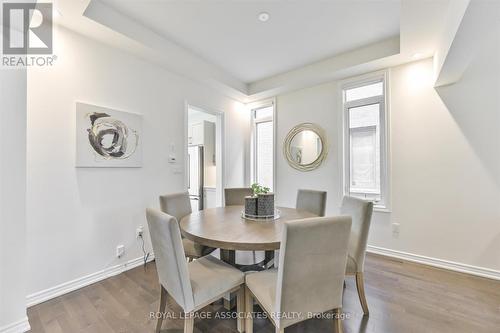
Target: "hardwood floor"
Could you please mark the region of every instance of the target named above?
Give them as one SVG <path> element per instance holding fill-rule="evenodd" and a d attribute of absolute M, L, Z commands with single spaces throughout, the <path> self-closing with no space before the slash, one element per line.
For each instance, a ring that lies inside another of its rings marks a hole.
<path fill-rule="evenodd" d="M 348 316 L 344 321 L 344 332 L 366 333 L 371 332 L 389 333 L 424 332 L 467 332 L 474 333 L 487 332 L 500 333 L 500 282 L 396 260 L 374 255 L 367 255 L 365 271 L 365 286 L 370 315 L 364 316 L 357 296 L 354 278 L 348 278 L 344 296 L 344 312 Z M 149 263 L 146 270 L 140 267 L 33 307 L 27 310 L 33 333 L 76 333 L 153 332 L 156 320 L 149 317 L 149 312 L 156 312 L 159 299 L 159 287 L 154 263 Z M 215 318 L 226 314 L 221 301 L 203 310 L 210 311 L 211 319 L 195 319 L 195 332 L 206 332 L 215 333 L 236 332 L 236 320 Z M 299 332 L 333 332 L 333 322 L 327 319 L 312 319 L 286 329 L 286 333 Z M 184 321 L 180 318 L 168 318 L 164 321 L 162 333 L 182 332 Z M 274 333 L 273 325 L 265 319 L 254 319 L 254 333 Z M 166 310 L 178 316 L 180 309 L 169 296 Z"/>

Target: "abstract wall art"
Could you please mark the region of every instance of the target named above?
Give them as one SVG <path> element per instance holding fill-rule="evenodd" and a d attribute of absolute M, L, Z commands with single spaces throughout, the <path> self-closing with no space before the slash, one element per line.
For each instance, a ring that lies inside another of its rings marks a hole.
<path fill-rule="evenodd" d="M 140 115 L 82 103 L 76 103 L 76 167 L 142 167 L 142 116 Z"/>

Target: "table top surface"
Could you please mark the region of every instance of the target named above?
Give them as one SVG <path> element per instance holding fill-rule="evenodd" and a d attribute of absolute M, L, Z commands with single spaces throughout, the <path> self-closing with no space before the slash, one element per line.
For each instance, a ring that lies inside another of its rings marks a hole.
<path fill-rule="evenodd" d="M 281 240 L 283 223 L 287 221 L 312 217 L 317 216 L 309 212 L 298 210 L 294 208 L 277 207 L 280 212 L 280 216 L 278 219 L 269 221 L 255 221 L 242 218 L 241 213 L 244 208 L 243 206 L 229 206 L 225 207 L 210 208 L 200 211 L 194 212 L 181 219 L 180 226 L 182 234 L 187 238 L 202 245 L 229 250 L 275 250 L 279 249 Z"/>

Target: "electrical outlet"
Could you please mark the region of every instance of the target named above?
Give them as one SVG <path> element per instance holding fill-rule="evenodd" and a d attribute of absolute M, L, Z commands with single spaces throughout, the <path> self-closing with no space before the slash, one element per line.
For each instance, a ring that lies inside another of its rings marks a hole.
<path fill-rule="evenodd" d="M 136 238 L 142 237 L 143 236 L 144 228 L 142 225 L 139 225 L 136 229 Z"/>
<path fill-rule="evenodd" d="M 394 238 L 399 238 L 400 230 L 400 224 L 398 223 L 392 223 L 392 234 Z"/>
<path fill-rule="evenodd" d="M 124 245 L 118 245 L 116 248 L 116 256 L 119 258 L 123 256 L 125 252 L 125 248 Z"/>

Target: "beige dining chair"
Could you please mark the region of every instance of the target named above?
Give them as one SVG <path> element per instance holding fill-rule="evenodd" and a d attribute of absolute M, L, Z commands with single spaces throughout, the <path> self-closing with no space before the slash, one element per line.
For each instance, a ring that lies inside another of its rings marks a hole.
<path fill-rule="evenodd" d="M 346 275 L 355 276 L 356 284 L 359 298 L 364 314 L 368 315 L 369 311 L 364 288 L 364 264 L 368 237 L 373 209 L 373 203 L 357 198 L 347 196 L 343 198 L 341 209 L 341 215 L 348 215 L 352 217 L 352 228 L 349 240 L 348 255 L 346 270 Z"/>
<path fill-rule="evenodd" d="M 182 218 L 192 213 L 192 210 L 188 192 L 184 192 L 180 193 L 177 193 L 160 196 L 160 205 L 162 212 L 166 213 L 173 216 L 179 224 Z M 188 260 L 196 259 L 213 252 L 216 248 L 201 245 L 186 238 L 182 237 L 182 241 L 185 253 Z"/>
<path fill-rule="evenodd" d="M 297 193 L 296 205 L 296 209 L 300 210 L 304 210 L 314 214 L 318 216 L 325 216 L 327 192 L 323 191 L 311 190 L 303 189 L 299 189 Z"/>
<path fill-rule="evenodd" d="M 248 196 L 252 196 L 254 191 L 250 188 L 226 188 L 224 189 L 225 201 L 225 206 L 240 205 L 245 205 L 245 197 Z"/>
<path fill-rule="evenodd" d="M 347 254 L 347 248 L 351 225 L 351 218 L 347 216 L 336 217 L 317 217 L 287 222 L 283 226 L 283 231 L 280 252 L 280 263 L 279 268 L 255 273 L 247 273 L 246 277 L 245 300 L 246 321 L 245 326 L 246 333 L 253 333 L 253 322 L 251 314 L 253 310 L 253 301 L 256 300 L 267 314 L 276 328 L 276 332 L 283 333 L 285 328 L 294 324 L 308 319 L 307 313 L 319 314 L 333 309 L 336 315 L 335 324 L 338 332 L 342 332 L 342 324 L 340 319 Z"/>
<path fill-rule="evenodd" d="M 250 188 L 225 188 L 224 190 L 225 206 L 245 205 L 245 196 L 253 196 L 253 190 Z M 252 258 L 253 264 L 257 264 L 257 255 L 256 251 L 251 251 Z M 242 254 L 246 251 L 241 251 Z M 238 250 L 234 253 L 239 252 Z M 237 256 L 235 253 L 235 257 Z"/>
<path fill-rule="evenodd" d="M 235 268 L 209 255 L 188 263 L 184 259 L 184 251 L 179 227 L 176 218 L 165 213 L 151 209 L 147 209 L 146 214 L 153 248 L 155 255 L 156 268 L 160 284 L 160 295 L 159 314 L 165 313 L 167 296 L 170 295 L 185 312 L 184 333 L 192 333 L 194 328 L 194 313 L 209 304 L 221 298 L 226 292 L 237 292 L 237 311 L 239 315 L 237 321 L 238 332 L 243 332 L 244 328 L 243 314 L 244 310 L 244 274 Z M 159 315 L 155 331 L 159 333 L 162 325 L 163 316 Z"/>

